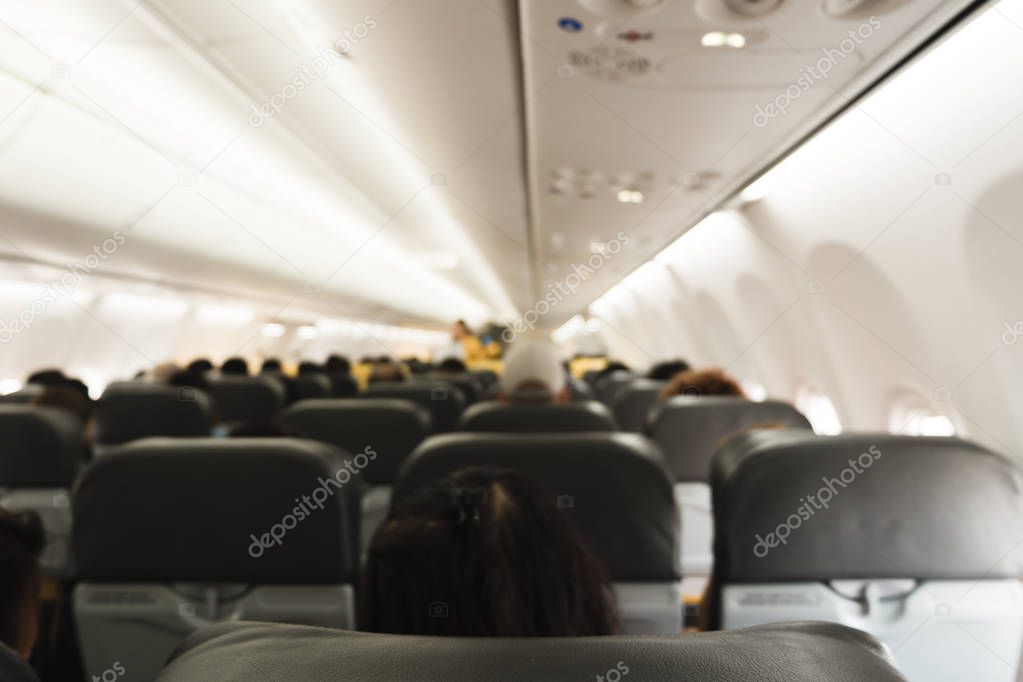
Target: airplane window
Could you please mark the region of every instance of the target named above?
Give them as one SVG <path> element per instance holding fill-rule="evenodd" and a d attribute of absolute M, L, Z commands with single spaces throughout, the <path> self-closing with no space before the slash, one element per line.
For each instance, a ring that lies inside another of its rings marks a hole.
<path fill-rule="evenodd" d="M 842 425 L 837 412 L 831 400 L 817 389 L 810 387 L 805 387 L 798 392 L 794 402 L 798 410 L 804 414 L 810 422 L 816 433 L 823 435 L 836 435 L 842 433 Z"/>

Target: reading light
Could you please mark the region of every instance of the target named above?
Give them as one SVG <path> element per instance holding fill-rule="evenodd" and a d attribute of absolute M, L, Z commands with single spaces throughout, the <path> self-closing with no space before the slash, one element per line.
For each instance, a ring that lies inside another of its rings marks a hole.
<path fill-rule="evenodd" d="M 263 336 L 271 338 L 279 338 L 285 335 L 286 330 L 283 324 L 275 323 L 268 323 L 262 328 L 261 333 Z"/>
<path fill-rule="evenodd" d="M 623 189 L 618 192 L 617 197 L 618 201 L 622 203 L 629 203 L 638 204 L 643 202 L 644 198 L 643 193 L 637 190 L 629 189 Z"/>
<path fill-rule="evenodd" d="M 315 339 L 319 333 L 316 326 L 304 325 L 297 328 L 297 334 L 300 339 L 308 340 Z"/>
<path fill-rule="evenodd" d="M 740 33 L 727 33 L 719 31 L 713 31 L 703 35 L 701 39 L 701 44 L 705 47 L 710 47 L 714 48 L 721 47 L 743 48 L 746 44 L 746 37 Z"/>

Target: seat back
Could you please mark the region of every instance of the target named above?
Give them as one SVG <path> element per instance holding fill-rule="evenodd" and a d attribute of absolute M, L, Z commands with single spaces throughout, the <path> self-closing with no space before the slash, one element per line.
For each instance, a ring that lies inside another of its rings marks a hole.
<path fill-rule="evenodd" d="M 347 398 L 356 396 L 359 391 L 359 387 L 355 378 L 350 374 L 346 372 L 339 373 L 335 372 L 326 374 L 331 384 L 331 397 L 336 398 Z"/>
<path fill-rule="evenodd" d="M 579 402 L 592 401 L 596 400 L 596 396 L 590 385 L 583 381 L 569 375 L 566 379 L 566 387 L 569 393 L 569 398 L 574 402 Z"/>
<path fill-rule="evenodd" d="M 285 405 L 285 392 L 280 383 L 262 376 L 237 376 L 225 375 L 210 378 L 211 393 L 216 411 L 221 420 L 228 423 L 237 423 L 249 421 L 271 421 Z"/>
<path fill-rule="evenodd" d="M 591 401 L 565 404 L 517 405 L 495 402 L 486 402 L 471 406 L 463 413 L 459 427 L 460 431 L 479 432 L 543 433 L 602 432 L 615 431 L 616 425 L 608 409 L 602 403 Z"/>
<path fill-rule="evenodd" d="M 650 410 L 656 405 L 660 394 L 667 382 L 640 378 L 632 381 L 620 389 L 612 404 L 613 413 L 621 430 L 629 432 L 643 433 L 646 425 Z"/>
<path fill-rule="evenodd" d="M 421 682 L 506 682 L 528 680 L 547 682 L 594 678 L 611 682 L 632 679 L 654 682 L 697 680 L 704 682 L 860 682 L 905 682 L 893 666 L 888 652 L 874 638 L 853 629 L 824 623 L 766 626 L 735 632 L 717 632 L 677 637 L 466 638 L 385 635 L 255 623 L 217 625 L 190 638 L 164 670 L 160 682 L 248 682 L 252 680 L 331 682 L 335 680 L 386 681 L 411 678 Z"/>
<path fill-rule="evenodd" d="M 408 400 L 421 406 L 430 413 L 433 431 L 439 433 L 451 431 L 457 426 L 460 416 L 466 405 L 465 397 L 457 387 L 447 381 L 422 379 L 406 382 L 380 382 L 369 385 L 364 396 L 372 399 L 383 398 Z"/>
<path fill-rule="evenodd" d="M 959 439 L 863 434 L 819 438 L 804 431 L 761 431 L 735 439 L 715 457 L 712 481 L 716 522 L 715 563 L 719 623 L 729 629 L 761 623 L 806 619 L 834 621 L 869 632 L 895 649 L 900 668 L 910 680 L 1015 680 L 1023 639 L 1023 550 L 1023 470 L 1016 462 Z"/>
<path fill-rule="evenodd" d="M 633 633 L 677 632 L 681 629 L 680 591 L 678 561 L 679 526 L 670 480 L 657 447 L 642 436 L 613 434 L 565 434 L 521 435 L 476 433 L 443 435 L 428 439 L 405 461 L 394 489 L 392 507 L 425 483 L 471 465 L 513 469 L 537 481 L 577 527 L 595 555 L 602 560 L 616 586 L 624 629 Z"/>
<path fill-rule="evenodd" d="M 391 399 L 331 399 L 327 400 L 305 400 L 290 406 L 282 415 L 282 419 L 296 429 L 305 437 L 333 445 L 347 452 L 361 452 L 368 447 L 376 451 L 377 457 L 363 473 L 367 483 L 373 485 L 388 485 L 393 483 L 403 462 L 430 432 L 430 414 L 416 403 L 405 400 Z"/>
<path fill-rule="evenodd" d="M 333 385 L 328 375 L 316 372 L 301 374 L 291 379 L 289 386 L 290 390 L 289 403 L 312 399 L 326 399 L 332 397 Z"/>
<path fill-rule="evenodd" d="M 68 577 L 74 571 L 70 551 L 71 516 L 68 499 L 68 489 L 82 463 L 85 450 L 82 438 L 82 424 L 75 416 L 61 409 L 18 405 L 1 405 L 0 410 L 0 506 L 13 511 L 34 511 L 40 515 L 47 537 L 47 543 L 40 558 L 40 564 L 46 573 L 58 578 Z"/>
<path fill-rule="evenodd" d="M 80 580 L 74 591 L 73 604 L 87 675 L 100 675 L 118 659 L 135 679 L 153 680 L 166 658 L 188 633 L 213 622 L 242 619 L 265 620 L 340 627 L 354 626 L 352 587 L 355 577 L 360 479 L 339 449 L 312 441 L 292 439 L 150 439 L 132 443 L 95 461 L 78 480 L 71 494 L 75 521 L 73 540 Z"/>
<path fill-rule="evenodd" d="M 650 407 L 646 431 L 661 447 L 676 482 L 676 497 L 686 527 L 681 550 L 683 571 L 688 576 L 710 576 L 713 564 L 712 546 L 714 529 L 710 500 L 710 489 L 707 484 L 713 454 L 726 438 L 746 429 L 760 425 L 778 424 L 790 427 L 810 428 L 808 421 L 789 404 L 777 401 L 755 402 L 735 397 L 701 397 L 679 396 Z"/>
<path fill-rule="evenodd" d="M 617 370 L 597 379 L 594 385 L 594 391 L 597 398 L 606 405 L 611 406 L 619 390 L 635 379 L 640 377 L 629 371 L 621 370 Z"/>
<path fill-rule="evenodd" d="M 115 382 L 108 386 L 97 403 L 96 418 L 96 442 L 100 445 L 115 445 L 146 437 L 201 437 L 209 434 L 212 426 L 209 398 L 202 392 L 190 387 L 177 387 L 141 381 Z"/>

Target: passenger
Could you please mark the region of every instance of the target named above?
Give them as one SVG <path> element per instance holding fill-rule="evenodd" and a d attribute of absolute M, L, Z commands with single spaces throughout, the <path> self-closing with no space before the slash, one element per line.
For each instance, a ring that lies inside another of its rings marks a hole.
<path fill-rule="evenodd" d="M 746 394 L 737 380 L 718 368 L 697 371 L 686 371 L 676 375 L 660 394 L 661 400 L 677 396 L 733 396 L 745 398 Z"/>
<path fill-rule="evenodd" d="M 199 374 L 203 374 L 212 371 L 214 367 L 213 363 L 208 359 L 204 358 L 200 358 L 194 360 L 186 366 L 186 370 Z"/>
<path fill-rule="evenodd" d="M 48 386 L 40 395 L 34 397 L 30 403 L 35 405 L 62 409 L 75 415 L 81 422 L 84 428 L 92 419 L 94 408 L 92 401 L 71 385 L 67 383 L 63 385 Z"/>
<path fill-rule="evenodd" d="M 371 541 L 361 587 L 358 621 L 362 630 L 381 633 L 481 637 L 541 637 L 607 635 L 618 632 L 616 597 L 604 567 L 589 551 L 579 533 L 538 484 L 512 471 L 468 467 L 423 487 L 394 507 Z"/>
<path fill-rule="evenodd" d="M 166 379 L 168 385 L 181 388 L 186 387 L 190 387 L 202 391 L 210 396 L 211 386 L 209 381 L 204 374 L 194 372 L 187 370 L 179 370 Z"/>
<path fill-rule="evenodd" d="M 45 545 L 45 533 L 39 516 L 34 512 L 14 513 L 0 508 L 0 680 L 15 682 L 36 679 L 27 662 L 35 645 L 38 634 L 43 576 L 39 564 L 39 557 Z"/>
<path fill-rule="evenodd" d="M 82 397 L 91 402 L 91 398 L 88 387 L 84 382 L 77 378 L 66 378 L 65 385 L 79 393 Z"/>
<path fill-rule="evenodd" d="M 323 368 L 323 365 L 319 365 L 309 360 L 304 360 L 298 364 L 298 372 L 299 376 L 306 374 L 326 374 L 327 370 Z"/>
<path fill-rule="evenodd" d="M 646 378 L 653 380 L 662 380 L 666 381 L 671 379 L 678 374 L 682 372 L 688 371 L 692 368 L 686 361 L 679 359 L 675 359 L 658 363 L 651 367 L 646 374 Z"/>
<path fill-rule="evenodd" d="M 481 341 L 472 331 L 464 320 L 457 320 L 452 327 L 452 338 L 461 348 L 461 354 L 466 365 L 470 365 L 483 359 L 488 357 L 487 351 Z"/>
<path fill-rule="evenodd" d="M 457 358 L 446 358 L 437 367 L 438 372 L 444 374 L 461 374 L 466 372 L 467 370 L 466 364 L 461 360 Z"/>
<path fill-rule="evenodd" d="M 282 364 L 280 360 L 276 358 L 267 358 L 262 363 L 260 371 L 261 374 L 274 373 L 282 373 Z"/>
<path fill-rule="evenodd" d="M 336 354 L 331 354 L 326 360 L 324 367 L 329 374 L 342 374 L 347 375 L 351 373 L 351 363 L 347 357 Z"/>
<path fill-rule="evenodd" d="M 61 370 L 53 368 L 38 370 L 28 376 L 26 383 L 44 386 L 53 386 L 65 384 L 67 378 Z"/>
<path fill-rule="evenodd" d="M 560 363 L 556 347 L 549 342 L 537 339 L 525 339 L 518 342 L 511 347 L 504 364 L 504 370 L 500 378 L 498 400 L 516 404 L 533 404 L 566 403 L 570 401 L 570 393 L 567 387 L 566 374 Z"/>
<path fill-rule="evenodd" d="M 238 357 L 232 357 L 225 361 L 221 366 L 220 370 L 223 375 L 248 375 L 249 371 L 247 362 L 244 358 Z"/>

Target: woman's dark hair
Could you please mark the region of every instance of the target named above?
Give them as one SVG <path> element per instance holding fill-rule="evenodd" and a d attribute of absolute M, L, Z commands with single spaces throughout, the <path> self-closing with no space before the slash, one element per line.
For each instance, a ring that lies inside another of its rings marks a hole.
<path fill-rule="evenodd" d="M 50 386 L 63 385 L 68 379 L 61 370 L 53 368 L 44 368 L 46 369 L 37 370 L 29 375 L 26 382 L 28 384 L 35 384 L 45 386 Z"/>
<path fill-rule="evenodd" d="M 697 371 L 691 370 L 676 374 L 660 394 L 660 399 L 666 399 L 676 396 L 698 397 L 703 396 L 719 396 L 746 397 L 745 392 L 738 380 L 726 373 L 723 369 L 716 368 Z"/>
<path fill-rule="evenodd" d="M 589 551 L 577 530 L 540 485 L 512 471 L 468 467 L 424 486 L 394 507 L 371 541 L 360 593 L 359 621 L 361 629 L 382 633 L 487 637 L 608 635 L 618 631 L 616 599 L 604 567 Z"/>
<path fill-rule="evenodd" d="M 25 512 L 15 513 L 0 508 L 0 641 L 16 650 L 20 650 L 27 637 L 34 640 L 35 633 L 25 632 L 26 625 L 24 619 L 27 609 L 38 609 L 42 575 L 39 565 L 39 557 L 45 545 L 45 532 L 39 516 L 36 512 Z"/>
<path fill-rule="evenodd" d="M 222 374 L 229 375 L 246 375 L 249 373 L 248 364 L 244 358 L 238 357 L 231 357 L 222 364 L 220 369 Z"/>
<path fill-rule="evenodd" d="M 646 374 L 646 378 L 653 380 L 661 380 L 666 381 L 671 379 L 676 375 L 682 372 L 688 371 L 692 368 L 686 361 L 679 359 L 664 361 L 656 364 L 651 367 Z"/>

